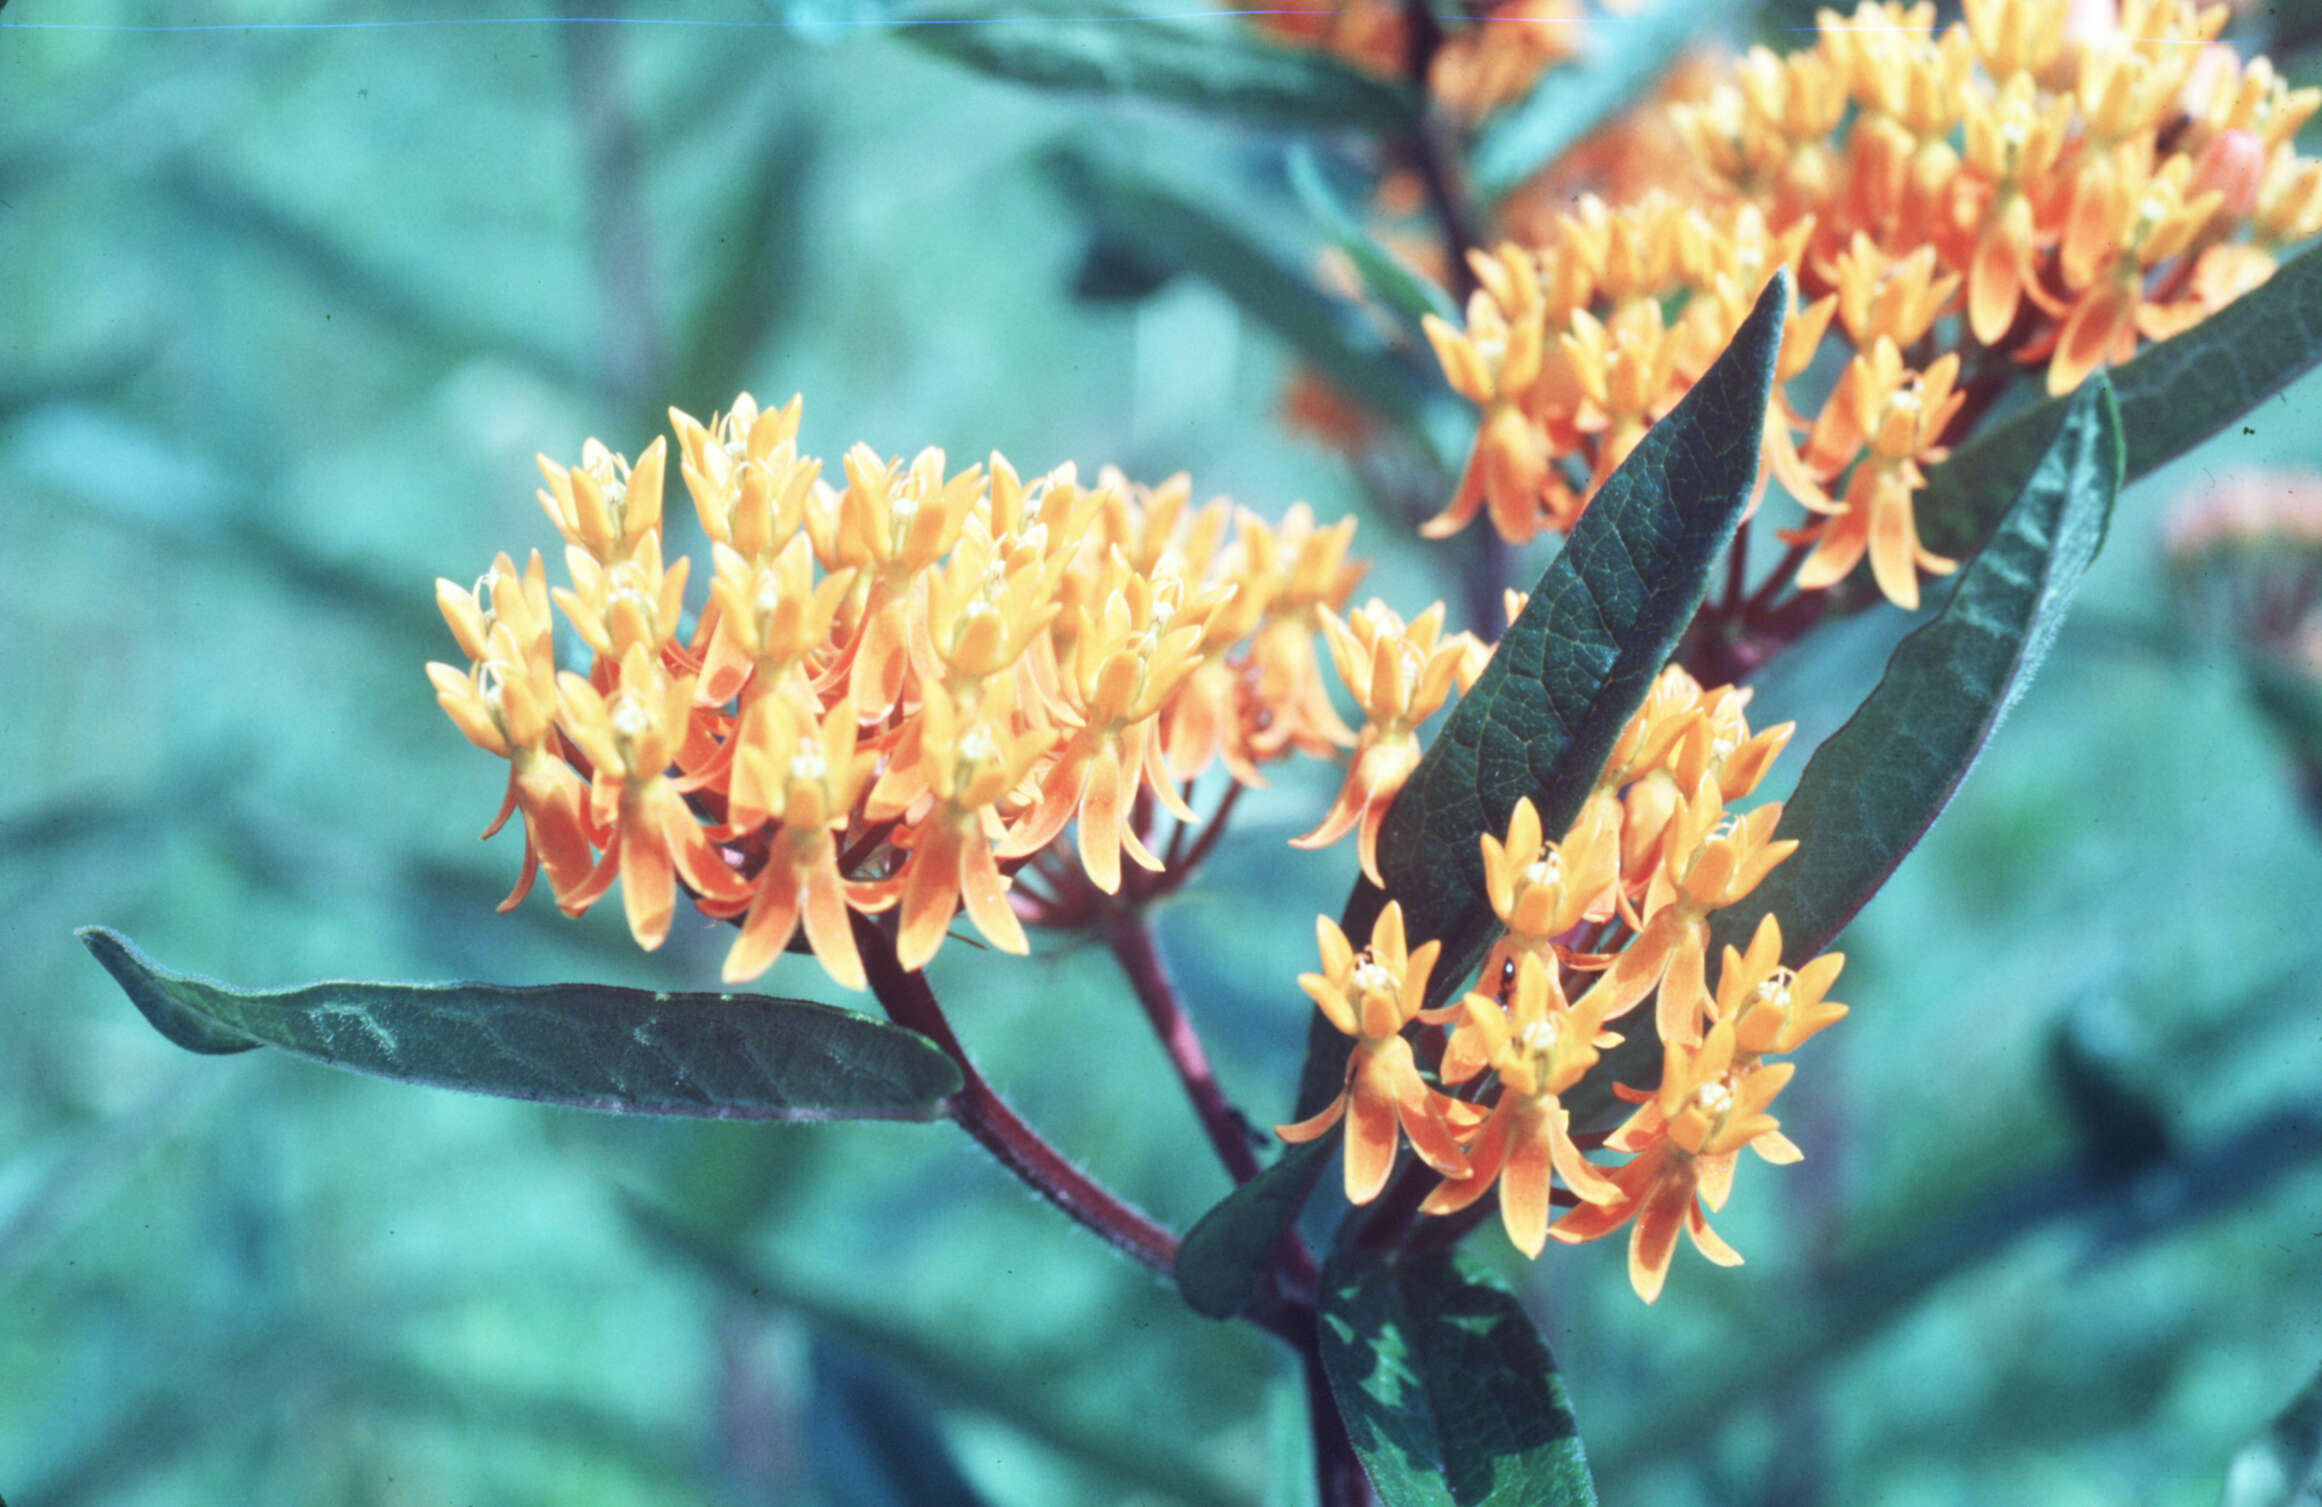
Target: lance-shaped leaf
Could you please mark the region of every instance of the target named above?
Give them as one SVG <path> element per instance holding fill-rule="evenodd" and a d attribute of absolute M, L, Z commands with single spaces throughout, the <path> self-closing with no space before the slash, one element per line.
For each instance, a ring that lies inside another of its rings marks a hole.
<path fill-rule="evenodd" d="M 2063 425 L 2025 481 L 1991 540 L 1963 571 L 1942 610 L 1897 646 L 1879 684 L 1846 723 L 1815 751 L 1784 810 L 1776 836 L 1798 839 L 1801 847 L 1742 901 L 1715 916 L 1713 936 L 1744 945 L 1762 915 L 1773 913 L 1782 925 L 1786 960 L 1794 967 L 1823 950 L 1877 890 L 1936 819 L 2046 653 L 2106 529 L 2122 471 L 2123 421 L 2100 375 L 2075 393 Z"/>
<path fill-rule="evenodd" d="M 1703 27 L 1704 11 L 1681 0 L 1655 0 L 1640 14 L 1592 14 L 1587 21 L 1584 49 L 1578 59 L 1545 70 L 1526 98 L 1494 116 L 1482 131 L 1470 156 L 1470 170 L 1477 189 L 1491 200 L 1503 197 L 1617 112 L 1633 102 L 1695 42 Z"/>
<path fill-rule="evenodd" d="M 1959 576 L 1942 611 L 1898 645 L 1879 684 L 1846 723 L 1814 752 L 1784 810 L 1775 837 L 1797 839 L 1801 847 L 1740 902 L 1716 914 L 1711 923 L 1711 957 L 1723 946 L 1745 947 L 1762 916 L 1773 913 L 1782 928 L 1785 964 L 1798 968 L 1828 946 L 1931 826 L 2049 648 L 2086 567 L 2101 544 L 2120 482 L 2122 435 L 2119 411 L 2101 374 L 2074 394 L 2062 428 L 2022 479 L 1998 531 Z M 1650 1081 L 1662 1048 L 1651 1030 L 1637 1030 L 1563 1100 L 1576 1130 L 1607 1128 L 1629 1112 L 1610 1092 L 1610 1083 Z"/>
<path fill-rule="evenodd" d="M 1424 433 L 1427 408 L 1452 402 L 1431 360 L 1423 367 L 1413 355 L 1396 350 L 1357 308 L 1326 293 L 1298 263 L 1251 227 L 1217 209 L 1216 193 L 1173 182 L 1100 153 L 1067 148 L 1052 155 L 1047 164 L 1060 189 L 1102 223 L 1152 256 L 1212 282 L 1247 316 L 1271 328 L 1333 384 L 1374 411 L 1418 433 Z"/>
<path fill-rule="evenodd" d="M 2220 1507 L 2300 1507 L 2322 1499 L 2322 1374 L 2318 1374 L 2262 1432 L 2237 1451 L 2229 1467 Z"/>
<path fill-rule="evenodd" d="M 522 987 L 466 983 L 419 985 L 350 981 L 271 991 L 245 990 L 164 969 L 110 929 L 86 928 L 78 935 L 156 1029 L 187 1050 L 218 1055 L 269 1046 L 321 1063 L 402 1081 L 598 1110 L 762 1120 L 933 1119 L 962 1082 L 958 1068 L 939 1048 L 918 1034 L 860 1014 L 812 1002 L 744 994 L 669 994 L 583 983 Z"/>
<path fill-rule="evenodd" d="M 1380 81 L 1322 52 L 1277 45 L 1222 14 L 1198 26 L 1146 15 L 1085 13 L 1034 14 L 996 18 L 983 13 L 924 11 L 901 19 L 902 36 L 921 47 L 989 75 L 1037 86 L 1138 96 L 1266 124 L 1385 132 L 1410 128 L 1417 114 L 1410 90 Z"/>
<path fill-rule="evenodd" d="M 2188 330 L 2151 346 L 2109 372 L 2125 435 L 2124 484 L 2138 479 L 2231 425 L 2322 360 L 2322 245 L 2290 259 L 2265 283 Z M 2072 395 L 2043 401 L 1986 430 L 1928 472 L 1928 485 L 1916 502 L 1922 539 L 1937 552 L 1962 553 L 1984 538 L 2061 426 Z"/>
<path fill-rule="evenodd" d="M 1592 1507 L 1596 1500 L 1574 1417 L 1550 1351 L 1513 1295 L 1469 1256 L 1451 1251 L 1390 1257 L 1343 1243 L 1325 1266 L 1319 1298 L 1319 1348 L 1333 1397 L 1358 1455 L 1385 1507 Z"/>
<path fill-rule="evenodd" d="M 1449 997 L 1476 968 L 1498 928 L 1484 886 L 1479 835 L 1503 832 L 1519 798 L 1531 798 L 1547 832 L 1564 833 L 1584 804 L 1619 733 L 1677 647 L 1742 516 L 1757 478 L 1760 440 L 1789 293 L 1782 273 L 1771 281 L 1725 352 L 1603 485 L 1497 647 L 1487 668 L 1451 713 L 1385 818 L 1378 849 L 1385 891 L 1358 880 L 1341 927 L 1359 945 L 1389 895 L 1401 902 L 1410 938 L 1444 942 L 1428 991 L 1431 1005 Z M 1340 1090 L 1349 1041 L 1316 1016 L 1296 1113 L 1310 1116 Z"/>
<path fill-rule="evenodd" d="M 1171 1272 L 1182 1296 L 1195 1311 L 1211 1318 L 1229 1319 L 1245 1311 L 1258 1296 L 1275 1251 L 1318 1182 L 1338 1141 L 1335 1135 L 1288 1147 L 1276 1161 L 1213 1205 L 1186 1234 L 1179 1247 Z"/>
<path fill-rule="evenodd" d="M 1460 307 L 1440 284 L 1406 264 L 1361 224 L 1332 185 L 1310 145 L 1300 143 L 1291 149 L 1286 159 L 1289 182 L 1302 204 L 1330 235 L 1332 241 L 1360 273 L 1368 292 L 1416 331 L 1424 315 L 1432 314 L 1455 324 L 1462 322 Z"/>

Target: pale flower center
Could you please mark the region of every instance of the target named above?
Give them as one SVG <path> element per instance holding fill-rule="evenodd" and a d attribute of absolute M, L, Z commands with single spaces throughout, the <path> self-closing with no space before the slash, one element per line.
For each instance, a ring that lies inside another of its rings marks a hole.
<path fill-rule="evenodd" d="M 1544 1019 L 1527 1025 L 1518 1038 L 1519 1045 L 1527 1052 L 1534 1054 L 1546 1054 L 1553 1050 L 1560 1034 L 1554 1021 Z"/>
<path fill-rule="evenodd" d="M 1527 883 L 1536 887 L 1547 887 L 1559 883 L 1561 878 L 1561 864 L 1559 856 L 1554 850 L 1545 852 L 1522 872 Z"/>
<path fill-rule="evenodd" d="M 821 752 L 809 748 L 793 756 L 788 763 L 788 774 L 792 780 L 818 784 L 826 780 L 829 770 L 827 761 Z"/>
<path fill-rule="evenodd" d="M 1390 994 L 1395 991 L 1395 982 L 1392 973 L 1374 959 L 1366 957 L 1355 965 L 1350 976 L 1350 981 L 1356 990 L 1363 993 Z"/>
<path fill-rule="evenodd" d="M 975 764 L 982 764 L 996 757 L 998 752 L 997 746 L 989 731 L 981 727 L 971 728 L 960 740 L 958 747 L 959 756 L 963 761 Z"/>
<path fill-rule="evenodd" d="M 1706 1114 L 1712 1117 L 1724 1116 L 1732 1107 L 1734 1102 L 1734 1093 L 1722 1080 L 1699 1085 L 1694 1095 L 1695 1104 Z"/>

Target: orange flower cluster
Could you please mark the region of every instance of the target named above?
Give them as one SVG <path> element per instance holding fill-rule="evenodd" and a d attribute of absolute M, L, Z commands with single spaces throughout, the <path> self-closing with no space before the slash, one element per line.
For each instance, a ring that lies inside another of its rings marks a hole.
<path fill-rule="evenodd" d="M 1622 734 L 1596 787 L 1562 841 L 1546 841 L 1535 807 L 1520 800 L 1505 837 L 1482 835 L 1487 894 L 1505 931 L 1484 962 L 1483 987 L 1434 1012 L 1421 1009 L 1439 944 L 1408 945 L 1400 905 L 1389 903 L 1360 953 L 1327 917 L 1318 924 L 1323 971 L 1300 982 L 1333 1025 L 1355 1040 L 1342 1093 L 1319 1114 L 1277 1132 L 1297 1143 L 1346 1123 L 1346 1194 L 1360 1204 L 1382 1191 L 1403 1138 L 1445 1179 L 1420 1207 L 1441 1216 L 1467 1208 L 1496 1187 L 1510 1240 L 1536 1258 L 1550 1237 L 1576 1243 L 1631 1226 L 1630 1279 L 1646 1302 L 1658 1297 L 1681 1229 L 1714 1261 L 1740 1260 L 1708 1227 L 1703 1209 L 1723 1206 L 1738 1152 L 1746 1146 L 1775 1163 L 1798 1159 L 1765 1110 L 1792 1070 L 1765 1057 L 1789 1052 L 1846 1011 L 1825 997 L 1843 962 L 1831 953 L 1794 972 L 1780 966 L 1780 924 L 1767 916 L 1744 954 L 1725 948 L 1713 993 L 1708 983 L 1708 916 L 1744 898 L 1796 845 L 1772 839 L 1778 802 L 1729 818 L 1727 805 L 1752 793 L 1792 731 L 1787 724 L 1751 734 L 1743 690 L 1704 690 L 1680 668 L 1668 668 Z M 1621 1038 L 1605 1029 L 1652 996 L 1665 1057 L 1655 1091 L 1613 1090 L 1640 1108 L 1602 1143 L 1629 1160 L 1609 1167 L 1585 1159 L 1561 1100 Z M 1560 1179 L 1577 1208 L 1551 1226 L 1552 1181 Z"/>
<path fill-rule="evenodd" d="M 1472 9 L 1472 23 L 1446 36 L 1429 62 L 1428 94 L 1458 120 L 1473 123 L 1527 96 L 1544 71 L 1578 54 L 1584 23 L 1579 0 L 1497 0 Z M 1412 37 L 1401 0 L 1297 0 L 1294 4 L 1260 13 L 1260 26 L 1283 41 L 1328 52 L 1361 69 L 1387 79 L 1404 77 Z"/>
<path fill-rule="evenodd" d="M 1353 521 L 1319 529 L 1301 505 L 1276 528 L 1220 499 L 1196 510 L 1183 477 L 1146 489 L 1109 473 L 1085 487 L 1069 467 L 1026 482 L 1001 457 L 952 473 L 934 449 L 904 464 L 855 446 L 835 486 L 797 445 L 798 402 L 762 412 L 746 394 L 709 425 L 672 411 L 679 468 L 713 552 L 708 602 L 688 631 L 682 622 L 689 560 L 665 565 L 660 539 L 668 445 L 659 439 L 632 464 L 591 441 L 577 467 L 541 462 L 572 585 L 551 592 L 537 551 L 521 572 L 504 553 L 472 591 L 441 580 L 437 600 L 470 665 L 427 667 L 442 706 L 471 741 L 511 763 L 499 824 L 521 812 L 527 849 L 511 908 L 543 869 L 562 909 L 578 915 L 620 881 L 632 935 L 647 949 L 666 938 L 680 879 L 706 914 L 740 923 L 724 972 L 734 983 L 760 974 L 800 931 L 833 979 L 864 987 L 848 914 L 898 910 L 897 951 L 906 968 L 925 966 L 961 907 L 995 947 L 1026 951 L 1008 876 L 1075 826 L 1078 863 L 1097 890 L 1119 892 L 1123 860 L 1160 870 L 1145 840 L 1156 809 L 1193 822 L 1184 795 L 1213 764 L 1256 784 L 1260 765 L 1293 752 L 1327 754 L 1355 739 L 1331 710 L 1313 639 L 1363 571 L 1346 559 Z M 555 668 L 551 601 L 592 654 L 585 675 Z"/>
<path fill-rule="evenodd" d="M 1754 47 L 1703 100 L 1667 106 L 1682 150 L 1666 158 L 1665 185 L 1615 209 L 1591 199 L 1556 219 L 1541 240 L 1482 258 L 1464 331 L 1429 325 L 1447 379 L 1483 412 L 1473 459 L 1436 532 L 1455 531 L 1484 508 L 1511 541 L 1567 527 L 1611 464 L 1685 390 L 1776 261 L 1789 263 L 1806 298 L 1781 355 L 1780 378 L 1799 376 L 1830 329 L 1848 360 L 1811 422 L 1782 399 L 1766 436 L 1769 468 L 1816 518 L 1787 537 L 1810 548 L 1795 578 L 1801 590 L 1830 586 L 1867 557 L 1886 597 L 1915 606 L 1920 575 L 1951 568 L 1920 545 L 1912 508 L 1922 472 L 2023 365 L 2044 364 L 2050 392 L 2069 392 L 2098 367 L 2189 326 L 2268 278 L 2283 248 L 2322 232 L 2322 163 L 2298 157 L 2290 137 L 2322 104 L 2322 91 L 2290 88 L 2263 58 L 2245 62 L 2215 40 L 2226 10 L 2170 0 L 2070 7 L 2047 0 L 1966 0 L 1964 20 L 1935 33 L 1933 4 L 1864 3 L 1848 18 L 1821 11 L 1814 45 L 1787 55 Z"/>

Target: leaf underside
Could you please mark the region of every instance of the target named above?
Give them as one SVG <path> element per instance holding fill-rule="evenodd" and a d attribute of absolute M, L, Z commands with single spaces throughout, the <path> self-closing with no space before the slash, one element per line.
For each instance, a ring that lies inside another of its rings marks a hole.
<path fill-rule="evenodd" d="M 521 987 L 468 983 L 418 985 L 343 980 L 272 992 L 244 990 L 161 968 L 113 930 L 90 927 L 79 933 L 84 943 L 161 1035 L 191 1051 L 218 1055 L 270 1046 L 309 1060 L 400 1081 L 604 1111 L 760 1120 L 933 1119 L 960 1085 L 959 1068 L 932 1043 L 910 1030 L 815 1002 L 745 994 L 668 994 L 584 983 Z"/>

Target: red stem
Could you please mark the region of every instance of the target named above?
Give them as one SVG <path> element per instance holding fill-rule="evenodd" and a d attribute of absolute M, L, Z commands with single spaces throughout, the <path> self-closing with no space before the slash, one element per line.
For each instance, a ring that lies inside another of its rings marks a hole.
<path fill-rule="evenodd" d="M 1142 909 L 1109 905 L 1104 909 L 1102 926 L 1106 942 L 1122 968 L 1174 1068 L 1219 1159 L 1237 1185 L 1253 1179 L 1261 1169 L 1247 1135 L 1245 1117 L 1230 1103 L 1217 1081 L 1198 1036 L 1183 1009 L 1154 940 L 1151 927 Z"/>
<path fill-rule="evenodd" d="M 951 1101 L 951 1116 L 1008 1169 L 1069 1216 L 1160 1275 L 1170 1276 L 1178 1246 L 1175 1237 L 1081 1172 L 1016 1115 L 974 1068 L 921 973 L 902 969 L 886 931 L 868 916 L 852 915 L 855 939 L 873 992 L 892 1021 L 929 1038 L 959 1066 L 964 1085 Z"/>

